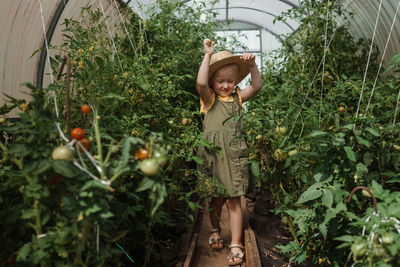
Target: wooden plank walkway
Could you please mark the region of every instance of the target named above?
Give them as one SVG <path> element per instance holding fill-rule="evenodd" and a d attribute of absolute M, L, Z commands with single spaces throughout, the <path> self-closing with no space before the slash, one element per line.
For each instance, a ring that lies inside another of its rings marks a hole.
<path fill-rule="evenodd" d="M 199 232 L 194 234 L 188 254 L 185 262 L 184 267 L 217 267 L 228 266 L 228 262 L 227 257 L 230 251 L 228 247 L 231 241 L 231 236 L 228 211 L 226 205 L 223 206 L 220 225 L 222 230 L 221 232 L 221 236 L 225 243 L 224 249 L 220 250 L 214 250 L 210 248 L 208 243 L 209 233 L 212 227 L 209 219 L 208 206 L 206 203 L 204 208 L 201 212 L 201 222 L 199 222 Z M 245 246 L 246 256 L 246 262 L 236 266 L 247 267 L 262 267 L 257 244 L 254 233 L 249 224 L 247 207 L 244 195 L 241 199 L 243 214 L 243 224 L 244 228 L 242 242 Z"/>
<path fill-rule="evenodd" d="M 229 223 L 229 217 L 226 205 L 223 206 L 220 225 L 222 230 L 221 232 L 221 236 L 225 243 L 224 249 L 220 250 L 214 250 L 210 248 L 208 243 L 209 233 L 211 229 L 211 224 L 209 218 L 208 209 L 208 205 L 204 205 L 207 206 L 203 209 L 202 213 L 203 212 L 201 224 L 201 228 L 197 245 L 195 249 L 195 253 L 192 265 L 192 267 L 211 267 L 228 266 L 227 261 L 228 263 L 227 257 L 229 254 L 229 250 L 228 246 L 230 243 L 231 235 Z M 243 263 L 241 266 L 245 266 Z"/>

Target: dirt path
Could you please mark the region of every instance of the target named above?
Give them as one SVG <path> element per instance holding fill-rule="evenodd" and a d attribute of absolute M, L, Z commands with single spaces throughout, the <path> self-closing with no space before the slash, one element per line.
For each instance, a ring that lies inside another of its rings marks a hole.
<path fill-rule="evenodd" d="M 221 217 L 221 221 L 220 225 L 222 230 L 221 232 L 221 236 L 225 243 L 224 249 L 220 250 L 214 250 L 210 248 L 208 243 L 209 233 L 211 229 L 211 226 L 207 209 L 207 207 L 203 210 L 201 226 L 201 230 L 200 232 L 195 255 L 193 260 L 192 267 L 223 267 L 228 266 L 227 261 L 228 263 L 227 257 L 229 254 L 229 250 L 228 245 L 230 244 L 231 234 L 229 224 L 229 217 L 226 205 L 224 205 L 222 211 Z M 245 266 L 245 264 L 237 266 Z"/>

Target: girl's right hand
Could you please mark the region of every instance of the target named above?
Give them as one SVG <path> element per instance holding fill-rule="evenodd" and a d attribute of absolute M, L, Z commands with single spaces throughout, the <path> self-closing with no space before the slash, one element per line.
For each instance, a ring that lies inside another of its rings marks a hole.
<path fill-rule="evenodd" d="M 212 41 L 210 39 L 206 38 L 203 42 L 205 54 L 207 54 L 212 55 L 214 50 L 214 46 L 215 42 L 210 42 Z M 211 46 L 210 44 L 211 43 Z"/>

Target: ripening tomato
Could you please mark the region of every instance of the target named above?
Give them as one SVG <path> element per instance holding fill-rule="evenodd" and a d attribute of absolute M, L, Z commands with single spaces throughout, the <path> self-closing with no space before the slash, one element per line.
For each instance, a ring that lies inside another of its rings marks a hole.
<path fill-rule="evenodd" d="M 345 108 L 342 106 L 341 105 L 338 109 L 338 111 L 342 113 L 345 112 Z"/>
<path fill-rule="evenodd" d="M 90 105 L 86 104 L 83 104 L 81 107 L 81 112 L 86 115 L 90 113 L 91 109 Z"/>
<path fill-rule="evenodd" d="M 156 175 L 159 171 L 159 165 L 155 159 L 146 159 L 140 162 L 140 169 L 144 174 L 148 176 L 152 176 Z"/>
<path fill-rule="evenodd" d="M 52 159 L 55 160 L 64 160 L 68 162 L 71 162 L 73 159 L 73 152 L 69 147 L 65 146 L 59 146 L 55 148 L 52 153 Z"/>
<path fill-rule="evenodd" d="M 190 120 L 189 119 L 184 117 L 184 119 L 183 117 L 181 121 L 182 125 L 187 126 L 190 124 Z"/>
<path fill-rule="evenodd" d="M 148 158 L 150 153 L 151 152 L 147 149 L 143 148 L 139 148 L 136 152 L 135 154 L 135 158 L 138 160 L 143 160 Z"/>
<path fill-rule="evenodd" d="M 85 131 L 80 128 L 74 128 L 71 132 L 72 139 L 73 138 L 77 140 L 82 140 L 85 136 Z"/>
<path fill-rule="evenodd" d="M 90 145 L 90 143 L 88 139 L 84 138 L 83 139 L 79 141 L 86 150 L 87 151 L 89 151 Z M 77 145 L 80 152 L 84 153 L 84 151 L 78 143 Z"/>

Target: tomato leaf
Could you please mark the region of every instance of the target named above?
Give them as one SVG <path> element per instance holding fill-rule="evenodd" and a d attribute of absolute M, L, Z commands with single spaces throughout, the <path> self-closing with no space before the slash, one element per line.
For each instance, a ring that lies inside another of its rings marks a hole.
<path fill-rule="evenodd" d="M 328 208 L 331 208 L 333 203 L 333 195 L 331 190 L 327 189 L 325 189 L 324 191 L 323 189 L 322 201 Z"/>
<path fill-rule="evenodd" d="M 148 189 L 154 185 L 155 183 L 155 181 L 147 177 L 144 177 L 138 186 L 136 190 L 136 192 L 139 192 L 144 191 Z"/>
<path fill-rule="evenodd" d="M 380 135 L 378 131 L 372 128 L 368 127 L 365 129 L 367 131 L 373 135 L 377 137 L 381 136 Z"/>
<path fill-rule="evenodd" d="M 51 165 L 56 173 L 63 175 L 63 176 L 71 178 L 77 176 L 78 172 L 75 167 L 71 164 L 63 160 L 52 160 L 51 163 Z"/>
<path fill-rule="evenodd" d="M 344 149 L 349 160 L 353 161 L 354 162 L 356 161 L 354 152 L 352 151 L 351 147 L 347 146 L 345 146 Z"/>
<path fill-rule="evenodd" d="M 296 203 L 300 204 L 303 203 L 313 200 L 317 199 L 317 198 L 321 197 L 322 193 L 322 191 L 320 190 L 309 190 L 309 189 L 303 193 L 300 197 L 298 201 Z"/>

